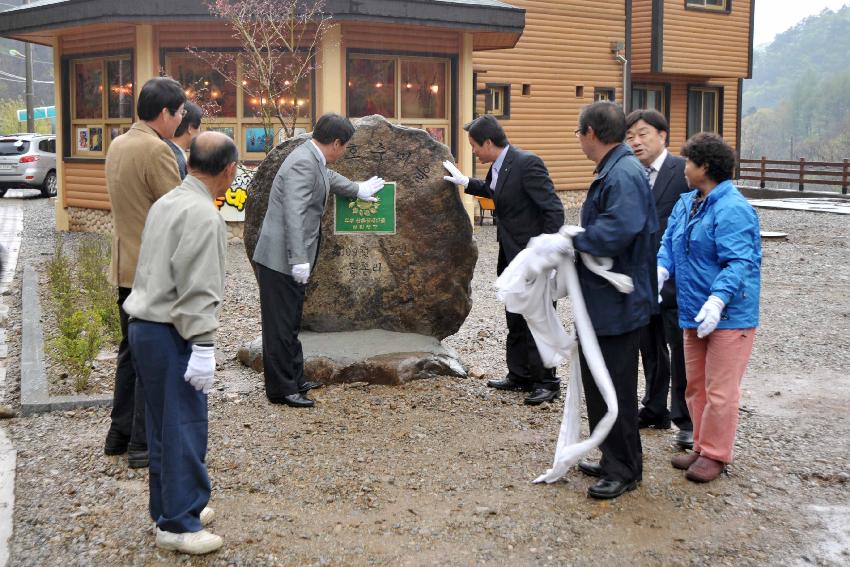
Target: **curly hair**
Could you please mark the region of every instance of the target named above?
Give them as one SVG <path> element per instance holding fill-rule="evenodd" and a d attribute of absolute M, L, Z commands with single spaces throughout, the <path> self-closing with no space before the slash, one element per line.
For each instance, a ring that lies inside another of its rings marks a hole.
<path fill-rule="evenodd" d="M 706 173 L 709 178 L 718 183 L 728 180 L 733 178 L 736 162 L 736 155 L 733 149 L 716 133 L 702 132 L 693 136 L 682 146 L 681 155 L 689 160 L 699 167 L 706 166 Z"/>

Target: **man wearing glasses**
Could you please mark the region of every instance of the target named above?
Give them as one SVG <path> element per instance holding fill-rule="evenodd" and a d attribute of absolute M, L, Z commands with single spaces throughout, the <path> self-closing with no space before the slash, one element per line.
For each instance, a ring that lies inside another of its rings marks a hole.
<path fill-rule="evenodd" d="M 141 236 L 148 211 L 155 201 L 182 183 L 174 154 L 164 140 L 173 137 L 184 116 L 186 97 L 181 84 L 170 78 L 160 77 L 149 80 L 142 88 L 138 97 L 137 114 L 139 119 L 128 132 L 112 140 L 108 148 L 106 160 L 106 181 L 113 217 L 112 260 L 112 282 L 117 285 L 122 334 L 117 360 L 111 423 L 103 449 L 106 455 L 120 455 L 128 452 L 128 466 L 132 468 L 148 467 L 148 451 L 145 428 L 144 396 L 136 377 L 127 338 L 128 316 L 122 307 L 132 288 L 141 244 Z"/>

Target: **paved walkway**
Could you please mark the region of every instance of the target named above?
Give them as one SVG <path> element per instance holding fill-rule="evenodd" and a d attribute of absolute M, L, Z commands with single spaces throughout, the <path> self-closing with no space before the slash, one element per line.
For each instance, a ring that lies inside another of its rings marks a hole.
<path fill-rule="evenodd" d="M 15 275 L 23 228 L 23 211 L 20 204 L 2 203 L 0 207 L 0 244 L 4 249 L 2 273 L 0 271 L 0 393 L 6 390 L 6 359 L 7 355 L 6 332 L 6 319 L 9 309 L 7 302 L 9 297 L 6 292 Z M 16 453 L 6 434 L 5 429 L 0 421 L 0 567 L 5 567 L 9 558 L 8 543 L 12 533 L 14 502 L 14 487 L 16 463 Z"/>

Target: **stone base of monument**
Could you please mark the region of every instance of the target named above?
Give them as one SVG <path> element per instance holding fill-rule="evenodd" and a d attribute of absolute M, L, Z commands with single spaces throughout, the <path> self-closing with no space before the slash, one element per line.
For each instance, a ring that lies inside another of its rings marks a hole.
<path fill-rule="evenodd" d="M 456 352 L 433 337 L 410 333 L 393 332 L 382 330 L 365 330 L 330 333 L 303 332 L 299 335 L 303 348 L 305 363 L 305 375 L 308 380 L 315 380 L 327 384 L 361 382 L 390 385 L 398 385 L 414 380 L 443 376 L 466 377 L 467 373 Z M 258 372 L 263 370 L 262 341 L 260 336 L 239 349 L 238 358 L 242 363 Z"/>

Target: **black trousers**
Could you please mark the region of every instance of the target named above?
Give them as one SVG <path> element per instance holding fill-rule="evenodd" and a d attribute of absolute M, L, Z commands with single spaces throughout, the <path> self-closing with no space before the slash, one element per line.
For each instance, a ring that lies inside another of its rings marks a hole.
<path fill-rule="evenodd" d="M 299 337 L 306 289 L 306 285 L 298 283 L 290 276 L 268 268 L 260 264 L 256 264 L 260 296 L 262 327 L 263 357 L 266 394 L 269 400 L 276 401 L 282 398 L 299 392 L 304 382 L 304 360 L 302 347 Z"/>
<path fill-rule="evenodd" d="M 144 394 L 142 382 L 136 378 L 134 363 L 128 340 L 128 315 L 123 308 L 123 304 L 131 292 L 130 288 L 118 287 L 118 302 L 122 337 L 118 350 L 110 430 L 116 433 L 129 441 L 129 450 L 134 451 L 143 451 L 147 449 Z"/>
<path fill-rule="evenodd" d="M 602 355 L 612 380 L 618 403 L 618 414 L 610 432 L 600 447 L 602 458 L 600 462 L 602 470 L 602 478 L 627 482 L 642 479 L 642 451 L 638 423 L 637 392 L 638 357 L 640 337 L 640 329 L 625 334 L 612 336 L 597 336 Z M 607 406 L 595 383 L 580 345 L 579 353 L 582 379 L 590 429 L 594 429 L 607 411 Z"/>
<path fill-rule="evenodd" d="M 685 400 L 686 378 L 682 332 L 678 325 L 678 310 L 674 308 L 662 308 L 661 313 L 652 317 L 649 324 L 641 329 L 640 352 L 644 370 L 646 387 L 639 416 L 651 421 L 663 420 L 669 417 L 680 429 L 689 430 L 693 428 Z M 668 394 L 671 394 L 669 413 L 667 408 Z"/>
<path fill-rule="evenodd" d="M 511 313 L 505 310 L 508 334 L 506 341 L 506 362 L 510 377 L 519 384 L 526 384 L 535 389 L 559 390 L 560 383 L 556 376 L 555 369 L 545 368 L 542 363 L 537 346 L 524 318 L 522 315 Z M 500 246 L 497 268 L 497 274 L 501 274 L 508 263 Z"/>

